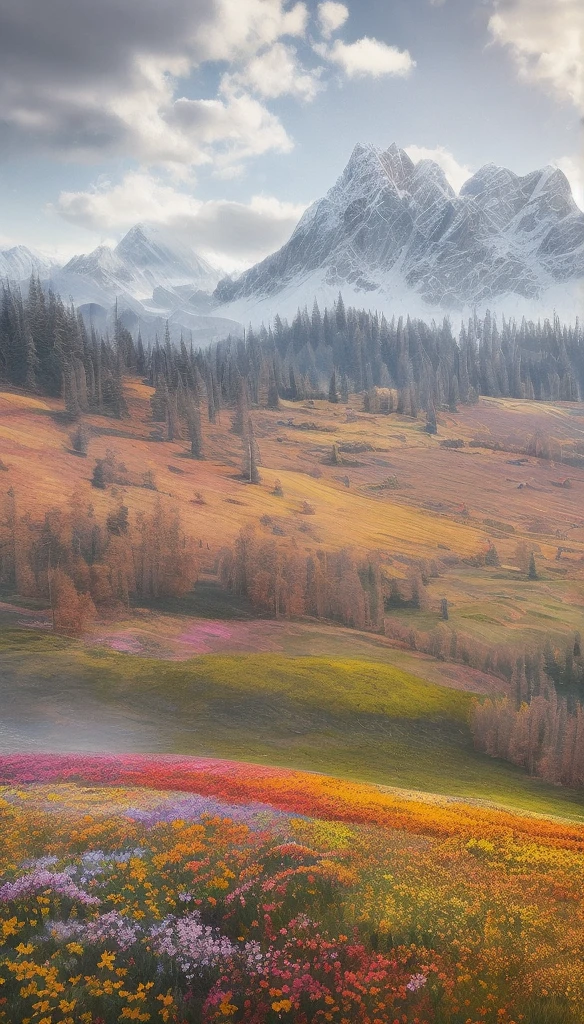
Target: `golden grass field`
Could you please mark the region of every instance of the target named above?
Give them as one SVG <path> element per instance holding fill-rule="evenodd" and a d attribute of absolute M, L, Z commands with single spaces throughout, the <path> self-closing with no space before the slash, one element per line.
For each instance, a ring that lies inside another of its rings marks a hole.
<path fill-rule="evenodd" d="M 440 597 L 449 598 L 451 626 L 462 634 L 493 645 L 503 642 L 531 645 L 547 634 L 558 640 L 581 627 L 584 605 L 584 470 L 533 457 L 516 466 L 517 450 L 538 433 L 546 435 L 556 456 L 584 437 L 584 412 L 578 405 L 485 399 L 456 413 L 440 413 L 438 437 L 426 435 L 421 418 L 361 414 L 359 397 L 351 399 L 351 410 L 325 402 L 283 403 L 279 411 L 257 410 L 254 419 L 263 462 L 261 486 L 253 487 L 241 480 L 241 440 L 230 432 L 231 413 L 223 410 L 219 424 L 204 424 L 206 461 L 190 460 L 187 440 L 170 443 L 154 439 L 163 425 L 151 422 L 150 388 L 134 380 L 126 380 L 126 393 L 130 414 L 126 420 L 86 417 L 92 435 L 87 458 L 72 453 L 60 402 L 5 391 L 0 398 L 0 490 L 15 489 L 19 513 L 39 518 L 46 508 L 73 500 L 93 503 L 99 514 L 123 499 L 132 514 L 152 508 L 159 498 L 179 507 L 188 532 L 203 542 L 204 570 L 210 570 L 221 547 L 232 544 L 242 526 L 252 524 L 268 540 L 276 528 L 283 543 L 294 543 L 302 551 L 350 546 L 362 554 L 380 549 L 396 577 L 411 572 L 411 559 L 467 559 L 495 542 L 502 564 L 498 569 L 455 563 L 429 585 L 430 611 L 416 617 L 416 628 L 430 629 L 437 624 Z M 110 448 L 127 467 L 133 485 L 98 491 L 90 486 L 93 465 Z M 517 567 L 514 550 L 521 541 L 535 551 L 540 580 L 530 583 Z M 342 454 L 342 465 L 330 465 L 332 443 L 365 448 Z M 157 494 L 139 485 L 147 469 L 155 472 Z M 467 446 L 472 439 L 499 443 L 507 451 Z M 442 448 L 441 441 L 461 438 L 467 445 L 457 451 Z M 281 480 L 284 498 L 272 494 L 275 479 Z M 379 487 L 389 478 L 397 478 L 397 489 Z M 305 500 L 313 506 L 315 515 L 302 514 Z M 395 613 L 409 625 L 412 612 Z M 559 562 L 555 555 L 560 544 L 564 549 Z M 569 476 L 570 488 L 557 486 Z"/>

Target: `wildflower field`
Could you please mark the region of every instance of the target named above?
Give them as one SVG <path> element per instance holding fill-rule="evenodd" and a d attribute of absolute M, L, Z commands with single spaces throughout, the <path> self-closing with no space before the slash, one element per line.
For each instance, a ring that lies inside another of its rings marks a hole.
<path fill-rule="evenodd" d="M 387 1024 L 581 1024 L 584 1006 L 583 915 L 584 825 L 548 817 L 516 814 L 491 806 L 382 788 L 281 769 L 183 757 L 45 755 L 0 756 L 0 1021 L 4 1024 L 110 1024 L 127 1021 L 200 1022 Z"/>

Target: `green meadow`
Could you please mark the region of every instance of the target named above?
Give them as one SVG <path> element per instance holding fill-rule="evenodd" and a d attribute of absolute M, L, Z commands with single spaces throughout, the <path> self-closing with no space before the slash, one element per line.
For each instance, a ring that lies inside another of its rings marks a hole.
<path fill-rule="evenodd" d="M 289 657 L 279 654 L 201 656 L 177 663 L 82 647 L 78 642 L 26 630 L 5 630 L 0 640 L 0 656 L 2 661 L 0 739 L 3 749 L 178 753 L 222 757 L 328 773 L 340 777 L 459 797 L 484 799 L 527 810 L 584 820 L 584 802 L 577 794 L 545 785 L 507 764 L 475 753 L 467 722 L 473 694 L 432 683 L 393 666 L 359 660 Z"/>

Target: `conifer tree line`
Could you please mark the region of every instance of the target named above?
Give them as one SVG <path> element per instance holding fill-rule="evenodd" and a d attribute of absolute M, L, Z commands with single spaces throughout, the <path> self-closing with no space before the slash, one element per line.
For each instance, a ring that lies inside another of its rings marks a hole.
<path fill-rule="evenodd" d="M 499 649 L 494 651 L 458 637 L 439 626 L 430 638 L 434 642 L 418 644 L 414 647 L 443 659 L 458 660 L 498 675 L 509 683 L 509 695 L 501 698 L 489 698 L 475 702 L 471 711 L 470 724 L 476 749 L 491 756 L 505 760 L 550 783 L 564 785 L 579 789 L 584 789 L 584 661 L 581 637 L 578 632 L 564 649 L 556 648 L 549 639 L 542 648 L 528 651 L 514 658 L 512 650 Z"/>
<path fill-rule="evenodd" d="M 135 344 L 130 332 L 122 326 L 116 307 L 113 336 L 104 338 L 86 325 L 80 313 L 72 306 L 66 306 L 56 294 L 44 291 L 38 280 L 32 277 L 25 298 L 20 291 L 5 283 L 0 289 L 0 383 L 50 396 L 63 398 L 66 411 L 74 418 L 85 412 L 103 413 L 122 418 L 126 411 L 123 388 L 123 375 L 128 372 L 145 370 L 144 352 L 140 337 Z"/>
<path fill-rule="evenodd" d="M 163 338 L 145 347 L 139 334 L 134 340 L 115 310 L 111 337 L 100 337 L 73 308 L 32 278 L 26 295 L 5 283 L 0 292 L 0 383 L 63 398 L 72 417 L 87 411 L 124 416 L 123 375 L 132 374 L 147 380 L 155 390 L 152 413 L 169 440 L 187 438 L 194 458 L 204 458 L 203 419 L 214 423 L 224 407 L 236 408 L 237 432 L 246 440 L 251 407 L 277 408 L 281 397 L 292 400 L 321 397 L 333 403 L 346 402 L 350 393 L 363 393 L 365 410 L 416 416 L 425 409 L 429 431 L 434 429 L 436 410 L 476 400 L 479 395 L 576 402 L 584 392 L 584 333 L 579 323 L 563 324 L 557 316 L 536 323 L 496 317 L 487 312 L 484 317 L 473 316 L 455 333 L 448 318 L 439 324 L 409 317 L 389 320 L 383 315 L 345 307 L 341 294 L 331 309 L 299 310 L 291 323 L 277 315 L 270 326 L 247 330 L 244 340 L 229 338 L 204 350 L 194 350 L 191 343 L 172 344 L 168 325 Z"/>
<path fill-rule="evenodd" d="M 438 325 L 409 317 L 389 320 L 383 315 L 345 307 L 340 295 L 333 308 L 321 312 L 316 301 L 311 314 L 299 309 L 291 324 L 277 315 L 269 328 L 249 329 L 244 342 L 229 339 L 202 353 L 208 375 L 218 382 L 224 404 L 231 405 L 236 399 L 238 377 L 247 379 L 252 404 L 276 408 L 278 396 L 289 400 L 323 398 L 334 404 L 347 401 L 350 392 L 363 394 L 365 411 L 417 415 L 423 409 L 427 414 L 428 430 L 434 432 L 436 409 L 456 409 L 458 403 L 475 402 L 479 396 L 510 397 L 546 401 L 578 401 L 584 392 L 584 333 L 578 321 L 571 325 L 562 323 L 557 316 L 536 323 L 496 317 L 487 312 L 482 319 L 475 315 L 462 325 L 456 335 L 448 318 Z"/>

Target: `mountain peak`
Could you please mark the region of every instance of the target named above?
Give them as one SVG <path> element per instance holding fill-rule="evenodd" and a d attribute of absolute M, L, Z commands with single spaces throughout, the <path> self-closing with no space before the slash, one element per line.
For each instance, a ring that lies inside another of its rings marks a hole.
<path fill-rule="evenodd" d="M 248 319 L 255 307 L 265 317 L 277 312 L 288 315 L 292 306 L 310 304 L 316 294 L 321 304 L 333 301 L 340 289 L 348 302 L 373 302 L 391 311 L 396 305 L 427 303 L 432 309 L 451 310 L 492 302 L 502 296 L 531 301 L 558 286 L 574 287 L 577 280 L 584 277 L 584 216 L 573 203 L 565 174 L 552 167 L 523 177 L 495 164 L 486 164 L 464 183 L 459 195 L 452 189 L 441 167 L 431 159 L 415 163 L 395 142 L 383 151 L 370 144 L 357 143 L 342 174 L 323 199 L 317 200 L 304 215 L 286 245 L 232 282 L 222 281 L 214 294 L 226 314 Z"/>
<path fill-rule="evenodd" d="M 19 284 L 28 281 L 32 275 L 45 279 L 49 277 L 58 264 L 55 259 L 36 250 L 31 249 L 25 245 L 15 245 L 8 248 L 0 250 L 0 278 Z"/>
<path fill-rule="evenodd" d="M 377 163 L 379 159 L 379 150 L 371 144 L 367 144 L 357 143 L 354 147 L 344 170 L 344 176 L 348 177 L 352 176 L 367 166 Z"/>
<path fill-rule="evenodd" d="M 460 196 L 478 196 L 486 191 L 494 191 L 505 192 L 515 188 L 519 178 L 515 173 L 508 169 L 492 163 L 488 163 L 483 166 L 464 182 L 460 191 Z"/>
<path fill-rule="evenodd" d="M 564 198 L 568 198 L 573 201 L 573 194 L 571 184 L 565 173 L 558 167 L 552 165 L 548 165 L 542 169 L 540 181 L 543 188 L 544 186 L 547 191 L 552 191 L 563 196 Z"/>

